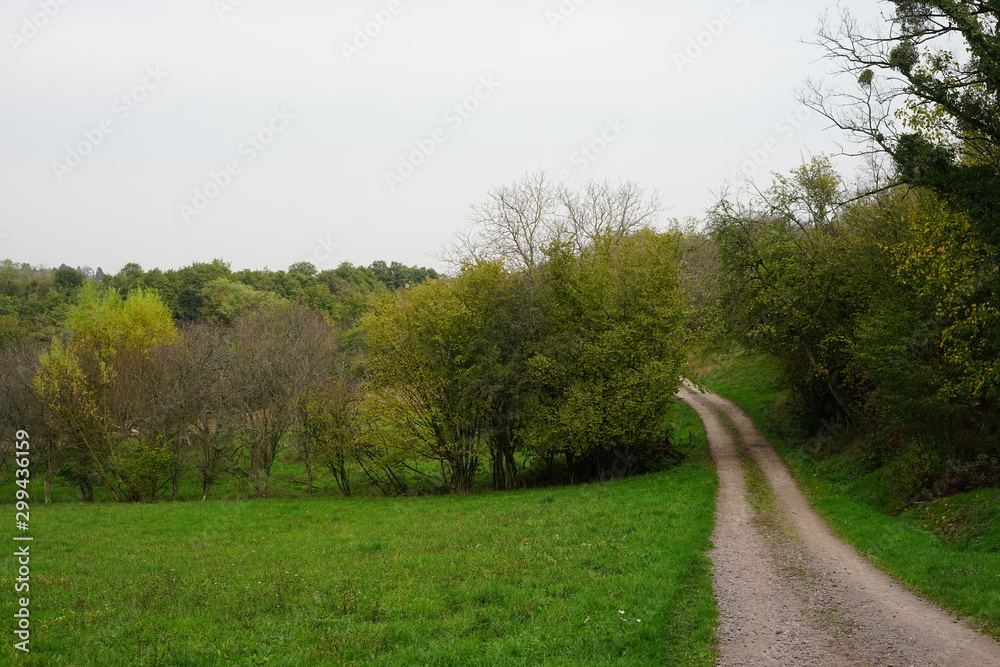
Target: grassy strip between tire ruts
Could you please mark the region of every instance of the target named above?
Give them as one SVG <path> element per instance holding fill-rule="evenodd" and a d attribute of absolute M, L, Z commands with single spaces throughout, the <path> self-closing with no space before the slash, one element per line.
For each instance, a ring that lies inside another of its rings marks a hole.
<path fill-rule="evenodd" d="M 747 499 L 753 511 L 753 521 L 760 531 L 771 551 L 776 566 L 788 576 L 800 580 L 810 577 L 809 571 L 803 567 L 801 554 L 802 544 L 793 526 L 784 513 L 778 506 L 776 495 L 765 474 L 753 456 L 737 428 L 727 414 L 717 413 L 718 417 L 729 432 L 738 452 L 747 493 Z"/>
<path fill-rule="evenodd" d="M 665 472 L 622 481 L 571 487 L 461 496 L 394 499 L 315 499 L 134 505 L 68 504 L 32 507 L 31 654 L 21 655 L 8 645 L 0 649 L 3 664 L 56 665 L 712 665 L 716 611 L 711 596 L 710 544 L 716 480 L 705 460 L 694 460 Z M 698 425 L 687 407 L 677 407 L 679 431 L 690 430 L 689 444 L 696 445 Z M 12 592 L 16 558 L 3 558 L 0 588 Z M 11 620 L 15 595 L 5 596 L 3 614 Z"/>
<path fill-rule="evenodd" d="M 1000 639 L 1000 506 L 997 491 L 983 491 L 939 500 L 893 516 L 879 511 L 866 504 L 851 481 L 822 475 L 815 461 L 804 451 L 789 408 L 789 393 L 778 365 L 767 356 L 737 352 L 707 354 L 697 363 L 696 381 L 742 406 L 780 452 L 813 505 L 824 516 L 836 532 L 880 568 L 893 575 L 908 586 Z"/>

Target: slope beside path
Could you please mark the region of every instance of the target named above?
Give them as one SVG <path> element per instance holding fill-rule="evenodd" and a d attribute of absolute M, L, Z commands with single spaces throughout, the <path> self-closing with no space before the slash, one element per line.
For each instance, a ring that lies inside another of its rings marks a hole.
<path fill-rule="evenodd" d="M 738 405 L 686 383 L 677 394 L 703 419 L 720 481 L 713 545 L 715 594 L 719 607 L 720 665 L 750 665 L 838 666 L 845 665 L 1000 667 L 1000 644 L 920 598 L 869 563 L 836 536 L 810 506 L 777 453 Z M 743 469 L 754 470 L 753 463 L 760 469 L 759 479 L 747 479 Z"/>

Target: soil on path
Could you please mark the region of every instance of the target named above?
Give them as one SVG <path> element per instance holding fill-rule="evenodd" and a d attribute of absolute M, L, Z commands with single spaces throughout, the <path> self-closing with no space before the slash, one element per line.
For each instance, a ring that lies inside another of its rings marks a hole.
<path fill-rule="evenodd" d="M 716 464 L 720 481 L 712 557 L 714 565 L 715 593 L 719 608 L 720 665 L 840 666 L 845 665 L 1000 667 L 1000 644 L 916 596 L 867 561 L 834 535 L 809 505 L 777 453 L 738 406 L 718 396 L 686 384 L 678 396 L 696 410 L 706 426 L 711 454 Z"/>

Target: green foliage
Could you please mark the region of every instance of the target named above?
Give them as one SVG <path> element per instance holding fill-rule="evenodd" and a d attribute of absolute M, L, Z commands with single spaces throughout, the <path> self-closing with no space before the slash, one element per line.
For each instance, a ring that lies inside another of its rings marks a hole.
<path fill-rule="evenodd" d="M 931 447 L 915 441 L 893 457 L 887 466 L 880 470 L 875 479 L 876 485 L 883 494 L 879 506 L 895 513 L 912 506 L 914 501 L 919 499 L 922 491 L 930 488 L 931 482 L 941 473 L 943 460 Z"/>
<path fill-rule="evenodd" d="M 436 279 L 442 277 L 434 270 L 421 267 L 408 267 L 398 262 L 393 262 L 387 265 L 384 261 L 379 260 L 372 263 L 367 269 L 376 280 L 392 291 L 416 285 L 431 279 Z"/>
<path fill-rule="evenodd" d="M 902 449 L 909 440 L 943 442 L 951 458 L 968 459 L 989 445 L 988 435 L 997 402 L 1000 312 L 995 305 L 998 279 L 993 247 L 985 243 L 967 216 L 956 213 L 929 192 L 893 190 L 839 205 L 835 176 L 826 160 L 816 160 L 744 205 L 723 201 L 713 213 L 712 231 L 719 248 L 722 305 L 730 331 L 745 345 L 779 357 L 796 388 L 808 427 L 816 430 L 824 420 L 863 427 L 878 434 L 887 446 Z"/>
<path fill-rule="evenodd" d="M 967 214 L 987 242 L 1000 243 L 1000 79 L 1000 53 L 995 36 L 1000 10 L 993 2 L 968 3 L 949 1 L 891 0 L 896 9 L 886 29 L 864 31 L 848 13 L 838 31 L 825 26 L 818 37 L 828 56 L 840 62 L 846 72 L 860 73 L 858 95 L 818 93 L 810 102 L 840 126 L 871 142 L 874 148 L 890 155 L 898 168 L 895 182 L 932 189 L 945 202 Z"/>
<path fill-rule="evenodd" d="M 95 287 L 89 286 L 78 293 L 76 303 L 68 315 L 66 326 L 71 335 L 71 348 L 83 358 L 89 357 L 96 362 L 110 363 L 115 357 L 127 355 L 149 355 L 157 346 L 176 342 L 176 328 L 165 305 L 156 293 L 143 290 L 135 290 L 125 299 L 115 291 L 101 292 Z"/>
<path fill-rule="evenodd" d="M 275 306 L 284 301 L 272 292 L 264 292 L 226 278 L 218 278 L 207 284 L 202 291 L 204 302 L 201 314 L 203 318 L 224 325 L 231 325 L 243 316 L 261 308 Z"/>
<path fill-rule="evenodd" d="M 139 264 L 129 262 L 115 275 L 98 274 L 97 280 L 89 280 L 89 270 L 80 271 L 66 266 L 54 271 L 3 260 L 0 264 L 0 348 L 31 342 L 49 343 L 60 331 L 77 291 L 87 283 L 112 289 L 125 299 L 134 291 L 156 292 L 177 322 L 198 322 L 207 320 L 230 324 L 247 312 L 282 301 L 299 303 L 330 316 L 345 330 L 353 327 L 365 310 L 371 297 L 385 291 L 403 288 L 439 276 L 433 269 L 405 266 L 399 263 L 374 262 L 370 267 L 358 267 L 345 263 L 335 269 L 318 273 L 315 266 L 302 262 L 289 267 L 288 271 L 250 270 L 235 272 L 222 259 L 164 271 L 159 269 L 143 270 Z"/>
<path fill-rule="evenodd" d="M 120 447 L 115 448 L 109 461 L 109 466 L 121 479 L 125 497 L 131 500 L 150 502 L 154 500 L 157 493 L 167 477 L 173 458 L 170 446 L 160 438 L 128 438 L 122 442 Z"/>
<path fill-rule="evenodd" d="M 52 426 L 58 439 L 71 447 L 69 456 L 76 474 L 83 478 L 94 476 L 118 500 L 151 499 L 156 483 L 149 478 L 158 471 L 156 450 L 161 446 L 155 439 L 137 438 L 138 415 L 144 404 L 139 390 L 154 350 L 177 343 L 177 333 L 168 311 L 156 294 L 138 290 L 123 300 L 114 290 L 102 294 L 91 284 L 81 289 L 67 319 L 67 327 L 72 335 L 64 345 L 58 338 L 53 340 L 50 350 L 41 357 L 34 387 L 49 412 Z"/>
<path fill-rule="evenodd" d="M 68 309 L 67 292 L 56 287 L 53 271 L 36 269 L 24 264 L 19 265 L 9 260 L 3 260 L 0 264 L 0 316 L 4 317 L 3 327 L 6 333 L 0 335 L 0 346 L 15 345 L 21 342 L 48 342 L 58 329 Z"/>
<path fill-rule="evenodd" d="M 415 288 L 394 293 L 381 300 L 361 322 L 369 355 L 366 365 L 370 384 L 365 408 L 369 421 L 391 427 L 404 460 L 429 459 L 441 462 L 441 481 L 457 491 L 471 491 L 484 446 L 480 424 L 482 407 L 469 399 L 465 388 L 475 360 L 470 355 L 474 334 L 469 309 L 459 289 L 461 282 L 436 280 L 423 283 Z"/>
<path fill-rule="evenodd" d="M 512 488 L 518 481 L 518 454 L 535 457 L 538 462 L 551 466 L 556 456 L 565 456 L 572 475 L 590 479 L 647 471 L 668 453 L 668 442 L 660 424 L 679 382 L 686 336 L 683 324 L 684 310 L 677 272 L 680 255 L 679 235 L 644 230 L 622 237 L 597 235 L 590 246 L 556 243 L 546 250 L 547 261 L 529 269 L 509 270 L 499 261 L 467 265 L 457 277 L 446 281 L 432 281 L 393 294 L 379 302 L 363 322 L 369 356 L 368 418 L 385 426 L 404 460 L 429 459 L 442 462 L 442 482 L 457 490 L 470 490 L 481 458 L 490 455 L 494 488 Z"/>
<path fill-rule="evenodd" d="M 230 265 L 217 259 L 210 263 L 196 263 L 178 270 L 167 271 L 163 277 L 169 286 L 169 296 L 163 295 L 168 299 L 176 319 L 183 321 L 195 321 L 201 318 L 205 306 L 206 298 L 204 291 L 207 285 L 215 280 L 228 278 L 231 274 Z"/>
<path fill-rule="evenodd" d="M 26 341 L 27 328 L 24 321 L 16 315 L 5 314 L 0 316 L 0 349 L 10 348 Z"/>
<path fill-rule="evenodd" d="M 677 390 L 684 354 L 682 325 L 683 309 L 677 275 L 679 236 L 644 230 L 616 242 L 606 236 L 577 255 L 569 246 L 556 244 L 547 251 L 549 259 L 544 275 L 551 318 L 530 365 L 537 387 L 540 409 L 525 435 L 530 447 L 542 455 L 560 453 L 584 459 L 592 475 L 625 474 L 643 469 L 662 455 L 666 440 L 656 431 L 670 397 Z"/>
<path fill-rule="evenodd" d="M 997 400 L 998 379 L 996 331 L 1000 315 L 991 297 L 999 275 L 990 259 L 994 250 L 982 242 L 966 217 L 955 215 L 926 195 L 903 203 L 888 214 L 888 223 L 898 231 L 880 244 L 884 252 L 884 265 L 891 270 L 868 310 L 858 318 L 850 345 L 851 373 L 866 390 L 865 407 L 888 433 L 904 434 L 907 428 L 937 433 L 956 426 Z"/>
<path fill-rule="evenodd" d="M 128 263 L 117 275 L 104 277 L 104 284 L 125 295 L 136 289 L 155 290 L 170 308 L 175 320 L 192 322 L 208 320 L 230 324 L 244 314 L 260 307 L 286 301 L 302 304 L 331 317 L 345 328 L 353 326 L 367 307 L 367 300 L 371 295 L 410 286 L 439 275 L 432 269 L 405 266 L 399 263 L 374 262 L 370 267 L 358 267 L 345 263 L 335 269 L 318 272 L 314 265 L 306 262 L 294 263 L 287 271 L 255 270 L 232 271 L 229 264 L 217 259 L 210 263 L 195 263 L 180 269 L 143 271 L 139 264 Z"/>
<path fill-rule="evenodd" d="M 54 271 L 54 283 L 56 288 L 66 292 L 70 292 L 82 286 L 85 280 L 83 274 L 76 270 L 68 267 L 64 267 Z"/>
<path fill-rule="evenodd" d="M 351 470 L 355 459 L 360 455 L 358 437 L 360 426 L 360 391 L 353 379 L 341 375 L 322 382 L 312 381 L 295 399 L 296 418 L 295 431 L 297 439 L 297 452 L 306 464 L 310 496 L 312 492 L 313 465 L 319 465 L 329 470 L 341 492 L 346 496 L 351 496 Z"/>
<path fill-rule="evenodd" d="M 851 411 L 841 390 L 845 358 L 845 343 L 850 337 L 852 313 L 863 308 L 879 278 L 879 256 L 866 234 L 870 226 L 860 214 L 857 225 L 847 216 L 835 216 L 841 185 L 827 158 L 820 157 L 792 172 L 791 177 L 778 177 L 775 185 L 746 204 L 724 200 L 712 212 L 711 229 L 719 248 L 722 304 L 730 332 L 747 345 L 780 356 L 791 369 L 793 378 L 804 385 L 815 384 L 823 387 L 824 398 L 844 417 Z"/>

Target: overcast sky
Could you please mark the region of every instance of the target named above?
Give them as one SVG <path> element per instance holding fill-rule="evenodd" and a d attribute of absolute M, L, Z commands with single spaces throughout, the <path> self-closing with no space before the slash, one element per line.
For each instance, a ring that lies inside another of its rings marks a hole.
<path fill-rule="evenodd" d="M 117 271 L 127 262 L 169 268 L 222 257 L 236 268 L 282 268 L 307 258 L 321 269 L 382 259 L 440 267 L 434 256 L 464 223 L 468 209 L 491 187 L 540 168 L 577 186 L 593 179 L 633 180 L 662 192 L 669 217 L 702 216 L 722 181 L 738 171 L 788 171 L 806 154 L 835 152 L 843 137 L 796 103 L 795 91 L 809 75 L 820 76 L 830 68 L 803 39 L 811 36 L 832 2 L 759 0 L 506 0 L 502 2 L 259 0 L 2 0 L 0 24 L 0 257 L 52 267 L 64 263 Z M 844 3 L 863 19 L 874 20 L 884 5 L 856 0 Z"/>

